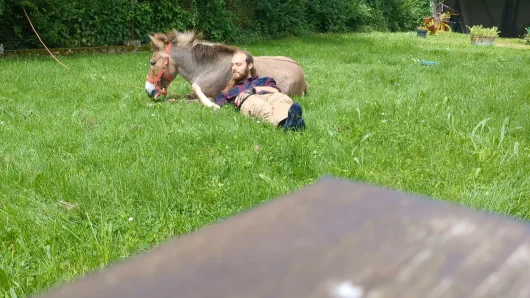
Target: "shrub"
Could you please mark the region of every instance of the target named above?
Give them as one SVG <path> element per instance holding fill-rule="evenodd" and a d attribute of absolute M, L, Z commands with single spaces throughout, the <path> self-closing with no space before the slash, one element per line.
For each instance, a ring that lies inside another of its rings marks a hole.
<path fill-rule="evenodd" d="M 426 0 L 278 0 L 258 1 L 236 0 L 136 0 L 85 0 L 81 1 L 59 0 L 22 0 L 12 1 L 0 0 L 0 41 L 7 49 L 20 48 L 41 48 L 40 43 L 29 25 L 22 8 L 26 9 L 37 31 L 49 47 L 64 47 L 118 45 L 129 39 L 140 39 L 143 43 L 148 41 L 147 34 L 155 32 L 166 32 L 174 28 L 182 31 L 191 29 L 203 32 L 206 38 L 215 41 L 236 42 L 267 38 L 302 35 L 311 32 L 337 32 L 375 30 L 382 31 L 401 31 L 414 29 L 421 18 L 429 9 Z"/>
<path fill-rule="evenodd" d="M 374 21 L 375 26 L 379 30 L 387 30 L 392 32 L 414 30 L 420 23 L 423 16 L 430 14 L 428 1 L 416 0 L 366 0 L 366 3 L 372 8 Z"/>
<path fill-rule="evenodd" d="M 252 19 L 255 20 L 253 29 L 266 38 L 275 37 L 280 37 L 292 35 L 301 35 L 310 32 L 310 28 L 305 11 L 307 1 L 301 0 L 271 0 L 267 1 L 256 1 Z"/>
<path fill-rule="evenodd" d="M 467 26 L 470 31 L 470 34 L 473 38 L 473 36 L 482 37 L 498 37 L 500 32 L 496 26 L 494 26 L 490 28 L 486 28 L 481 25 L 476 25 L 471 27 Z"/>

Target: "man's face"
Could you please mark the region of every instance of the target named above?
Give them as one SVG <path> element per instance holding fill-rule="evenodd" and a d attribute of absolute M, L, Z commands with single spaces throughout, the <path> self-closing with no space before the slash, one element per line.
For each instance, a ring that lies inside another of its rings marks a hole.
<path fill-rule="evenodd" d="M 251 69 L 252 65 L 251 63 L 250 65 L 246 63 L 246 55 L 243 53 L 238 53 L 233 56 L 232 61 L 232 75 L 234 80 L 236 81 L 240 81 L 246 79 L 250 76 L 250 67 Z"/>

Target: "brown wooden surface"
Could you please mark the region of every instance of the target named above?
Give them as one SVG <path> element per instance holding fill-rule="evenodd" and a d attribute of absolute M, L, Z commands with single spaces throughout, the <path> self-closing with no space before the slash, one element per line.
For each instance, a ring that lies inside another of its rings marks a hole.
<path fill-rule="evenodd" d="M 42 295 L 46 297 L 246 297 L 525 297 L 530 297 L 530 226 L 526 223 L 441 202 L 400 193 L 368 185 L 330 178 L 326 178 L 297 192 L 274 200 L 266 204 L 166 244 L 145 254 Z"/>

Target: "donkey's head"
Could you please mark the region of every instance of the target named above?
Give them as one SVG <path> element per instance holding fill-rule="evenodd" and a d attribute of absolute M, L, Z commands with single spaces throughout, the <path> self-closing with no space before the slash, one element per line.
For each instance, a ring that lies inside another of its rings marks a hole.
<path fill-rule="evenodd" d="M 166 34 L 158 33 L 148 37 L 151 39 L 151 45 L 154 51 L 150 63 L 150 70 L 147 76 L 145 88 L 147 93 L 151 98 L 155 98 L 162 94 L 167 96 L 167 89 L 172 80 L 180 73 L 186 81 L 193 84 L 193 80 L 201 76 L 206 73 L 212 81 L 204 83 L 207 86 L 217 85 L 222 78 L 211 74 L 212 71 L 229 68 L 230 64 L 225 58 L 231 59 L 233 54 L 239 48 L 221 44 L 207 42 L 201 39 L 201 35 L 192 31 L 180 32 L 173 30 Z M 225 72 L 219 72 L 224 76 Z"/>
<path fill-rule="evenodd" d="M 149 97 L 156 99 L 159 95 L 167 95 L 167 89 L 170 84 L 178 73 L 176 68 L 170 57 L 170 53 L 173 45 L 173 43 L 166 34 L 155 34 L 154 36 L 148 35 L 151 40 L 151 45 L 154 51 L 150 61 L 150 69 L 146 79 L 145 89 Z"/>

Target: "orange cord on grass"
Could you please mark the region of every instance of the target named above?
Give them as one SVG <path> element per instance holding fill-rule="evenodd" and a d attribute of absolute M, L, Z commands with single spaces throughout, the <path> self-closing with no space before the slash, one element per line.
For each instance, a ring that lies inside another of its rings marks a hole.
<path fill-rule="evenodd" d="M 23 8 L 24 12 L 33 30 L 37 36 L 41 43 L 52 57 L 60 64 L 67 69 L 69 69 L 69 67 L 68 67 L 56 58 L 46 46 L 43 42 L 42 40 L 36 31 L 24 7 Z"/>

